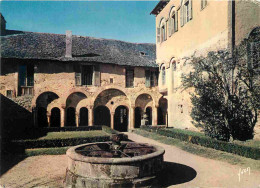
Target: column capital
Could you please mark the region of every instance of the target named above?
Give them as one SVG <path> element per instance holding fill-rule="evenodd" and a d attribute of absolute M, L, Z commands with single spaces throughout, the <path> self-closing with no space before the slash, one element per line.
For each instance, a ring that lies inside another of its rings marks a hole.
<path fill-rule="evenodd" d="M 66 107 L 66 105 L 65 104 L 61 104 L 61 108 L 65 109 Z"/>
<path fill-rule="evenodd" d="M 86 106 L 90 109 L 93 110 L 93 106 L 91 105 L 92 106 Z"/>

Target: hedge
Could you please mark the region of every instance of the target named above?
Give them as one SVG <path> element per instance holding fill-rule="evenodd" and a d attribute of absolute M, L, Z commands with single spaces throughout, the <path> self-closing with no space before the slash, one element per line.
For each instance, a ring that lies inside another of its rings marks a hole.
<path fill-rule="evenodd" d="M 102 126 L 102 131 L 103 131 L 109 134 L 122 134 L 123 136 L 123 141 L 128 141 L 129 139 L 128 140 L 128 135 L 122 133 L 116 130 L 109 128 L 111 127 L 106 126 Z"/>
<path fill-rule="evenodd" d="M 172 128 L 168 129 L 159 128 L 159 129 L 155 127 L 142 127 L 141 129 L 152 132 L 156 132 L 158 134 L 169 137 L 174 138 L 194 144 L 200 145 L 202 146 L 211 148 L 235 154 L 249 158 L 260 160 L 260 148 L 256 147 L 246 146 L 241 145 L 222 141 L 217 140 L 206 136 L 201 133 L 198 133 L 190 131 L 180 130 Z"/>
<path fill-rule="evenodd" d="M 82 144 L 86 143 L 99 142 L 103 142 L 111 140 L 109 135 L 107 136 L 88 137 L 80 138 L 72 138 L 58 139 L 54 139 L 36 140 L 16 140 L 12 141 L 13 144 L 19 147 L 19 146 L 25 148 L 25 149 L 32 148 L 45 148 L 58 147 L 73 146 Z"/>

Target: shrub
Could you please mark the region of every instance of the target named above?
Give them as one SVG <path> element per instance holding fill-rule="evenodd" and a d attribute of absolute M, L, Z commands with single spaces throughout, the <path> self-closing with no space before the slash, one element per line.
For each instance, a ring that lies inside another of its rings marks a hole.
<path fill-rule="evenodd" d="M 213 139 L 200 133 L 190 131 L 174 129 L 173 128 L 163 129 L 157 129 L 156 127 L 150 128 L 144 128 L 144 127 L 141 129 L 148 131 L 155 132 L 158 134 L 169 137 L 178 139 L 184 141 L 203 146 L 231 153 L 250 158 L 255 159 L 260 159 L 260 149 L 257 147 L 244 146 L 242 145 L 231 143 L 226 142 Z"/>
<path fill-rule="evenodd" d="M 15 144 L 18 146 L 22 147 L 26 149 L 31 148 L 45 148 L 58 147 L 73 146 L 82 144 L 86 143 L 99 142 L 103 142 L 108 141 L 110 140 L 110 136 L 98 136 L 94 137 L 90 137 L 78 138 L 54 139 L 36 140 L 16 140 L 11 142 Z"/>
<path fill-rule="evenodd" d="M 241 43 L 233 53 L 233 58 L 228 51 L 210 52 L 207 57 L 193 57 L 191 61 L 191 65 L 194 71 L 188 74 L 182 76 L 184 88 L 194 88 L 195 92 L 191 97 L 191 101 L 193 105 L 191 116 L 193 118 L 195 126 L 203 128 L 208 136 L 221 140 L 228 141 L 231 137 L 232 139 L 245 140 L 253 138 L 254 128 L 257 121 L 257 114 L 260 107 L 260 95 L 259 78 L 260 68 L 259 64 L 260 60 L 258 55 L 260 48 L 260 43 L 258 42 L 253 51 L 248 51 L 248 47 L 252 45 L 252 41 L 248 40 Z M 258 38 L 253 40 L 259 41 L 259 35 Z"/>

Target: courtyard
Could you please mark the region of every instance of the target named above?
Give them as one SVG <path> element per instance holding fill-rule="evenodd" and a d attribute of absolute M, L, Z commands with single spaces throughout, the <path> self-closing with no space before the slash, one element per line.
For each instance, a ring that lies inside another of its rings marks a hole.
<path fill-rule="evenodd" d="M 138 142 L 155 144 L 163 147 L 166 151 L 164 157 L 165 162 L 164 165 L 165 167 L 163 171 L 159 176 L 158 184 L 152 186 L 157 187 L 230 187 L 228 188 L 237 187 L 251 188 L 259 187 L 260 183 L 259 176 L 260 178 L 260 171 L 251 166 L 237 165 L 232 165 L 226 162 L 210 159 L 192 154 L 182 150 L 174 146 L 163 144 L 157 141 L 132 133 L 126 133 L 131 140 Z M 19 162 L 10 169 L 0 178 L 1 186 L 14 188 L 23 187 L 63 187 L 63 183 L 67 166 L 67 160 L 66 155 L 41 155 L 39 156 L 29 157 Z M 250 172 L 248 170 L 244 173 L 240 172 L 249 168 Z"/>

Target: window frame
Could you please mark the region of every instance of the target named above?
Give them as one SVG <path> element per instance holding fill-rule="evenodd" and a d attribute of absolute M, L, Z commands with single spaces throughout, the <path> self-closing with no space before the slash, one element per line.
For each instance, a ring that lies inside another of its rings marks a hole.
<path fill-rule="evenodd" d="M 134 76 L 135 78 L 134 68 L 125 68 L 125 87 L 128 88 L 134 88 L 134 82 L 135 84 L 134 79 L 135 81 Z M 130 79 L 129 74 L 129 73 L 132 72 L 132 82 L 131 80 L 127 80 Z"/>

